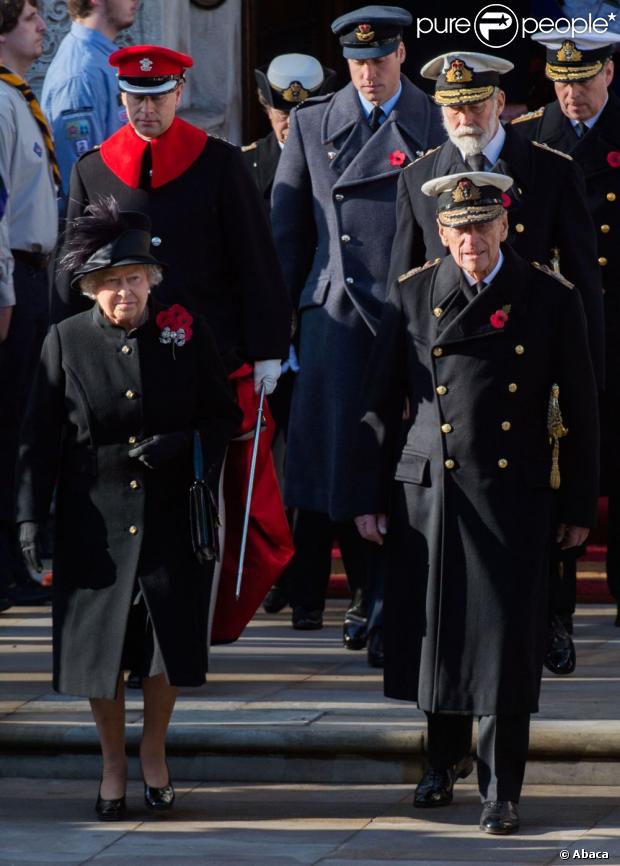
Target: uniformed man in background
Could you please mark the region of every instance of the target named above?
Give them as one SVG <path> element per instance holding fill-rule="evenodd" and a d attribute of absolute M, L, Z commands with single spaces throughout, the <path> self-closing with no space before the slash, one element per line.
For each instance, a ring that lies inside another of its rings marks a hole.
<path fill-rule="evenodd" d="M 596 520 L 598 461 L 597 396 L 580 296 L 567 281 L 544 265 L 529 264 L 507 245 L 508 219 L 502 198 L 515 183 L 511 177 L 489 172 L 472 172 L 431 179 L 420 190 L 435 201 L 440 239 L 450 254 L 402 275 L 393 285 L 369 361 L 357 455 L 356 522 L 364 539 L 387 545 L 388 573 L 385 583 L 385 692 L 388 697 L 417 702 L 428 721 L 428 767 L 414 794 L 414 807 L 433 808 L 451 804 L 455 779 L 471 774 L 472 717 L 478 716 L 477 769 L 482 808 L 480 828 L 490 834 L 509 834 L 519 828 L 518 806 L 527 757 L 530 714 L 537 711 L 546 631 L 547 559 L 551 534 L 565 549 L 582 543 Z M 407 401 L 409 418 L 403 433 L 403 409 Z M 558 486 L 555 519 L 553 488 Z"/>
<path fill-rule="evenodd" d="M 594 221 L 597 238 L 597 252 L 604 293 L 606 368 L 605 387 L 601 397 L 601 434 L 602 450 L 601 493 L 608 496 L 607 575 L 610 592 L 620 605 L 620 450 L 618 446 L 618 419 L 620 411 L 620 256 L 618 252 L 619 222 L 616 218 L 620 204 L 620 101 L 610 88 L 614 74 L 613 54 L 620 42 L 620 35 L 609 32 L 602 34 L 583 34 L 573 41 L 558 33 L 541 34 L 537 40 L 547 47 L 546 75 L 554 84 L 557 100 L 547 106 L 513 121 L 515 129 L 531 140 L 537 140 L 569 154 L 584 172 L 587 204 Z M 552 599 L 556 636 L 551 651 L 550 664 L 564 666 L 568 643 L 561 630 L 566 629 L 572 633 L 572 616 L 576 600 L 576 563 L 574 557 L 564 557 L 554 583 Z M 620 614 L 615 624 L 620 627 Z"/>
<path fill-rule="evenodd" d="M 51 125 L 62 176 L 63 202 L 68 193 L 71 170 L 77 158 L 110 136 L 128 121 L 121 100 L 115 72 L 108 62 L 108 58 L 117 48 L 114 41 L 123 30 L 131 26 L 139 9 L 139 0 L 67 0 L 67 8 L 72 20 L 71 28 L 61 42 L 44 78 L 41 102 L 43 110 Z"/>
<path fill-rule="evenodd" d="M 276 56 L 268 66 L 255 69 L 258 99 L 266 114 L 272 128 L 266 136 L 242 148 L 246 164 L 250 170 L 264 199 L 266 208 L 270 210 L 273 181 L 282 150 L 288 134 L 290 110 L 308 98 L 328 91 L 335 78 L 333 70 L 324 68 L 318 60 L 311 55 L 293 53 Z"/>
<path fill-rule="evenodd" d="M 400 73 L 406 52 L 401 33 L 413 20 L 408 11 L 393 6 L 367 6 L 340 17 L 331 24 L 348 62 L 352 82 L 334 94 L 307 99 L 291 112 L 288 136 L 274 181 L 272 219 L 275 242 L 288 287 L 298 312 L 300 367 L 293 395 L 287 443 L 285 502 L 297 510 L 294 527 L 296 554 L 288 574 L 296 595 L 292 598 L 294 627 L 304 629 L 321 628 L 326 588 L 330 577 L 332 541 L 338 539 L 354 600 L 344 620 L 344 643 L 350 649 L 363 649 L 367 638 L 367 594 L 370 550 L 345 515 L 357 482 L 350 469 L 350 442 L 357 425 L 362 373 L 385 298 L 388 260 L 394 229 L 394 206 L 397 179 L 404 166 L 419 152 L 444 139 L 438 114 L 428 97 Z M 371 657 L 383 655 L 378 646 Z"/>
<path fill-rule="evenodd" d="M 30 68 L 43 51 L 46 25 L 34 0 L 0 0 L 0 175 L 4 180 L 8 193 L 0 240 L 0 272 L 4 290 L 4 302 L 0 314 L 0 595 L 6 590 L 12 604 L 39 604 L 49 600 L 52 592 L 31 579 L 18 553 L 14 522 L 14 479 L 19 431 L 33 377 L 49 322 L 49 296 L 48 265 L 57 240 L 57 190 L 60 177 L 50 130 L 41 108 L 25 78 Z"/>

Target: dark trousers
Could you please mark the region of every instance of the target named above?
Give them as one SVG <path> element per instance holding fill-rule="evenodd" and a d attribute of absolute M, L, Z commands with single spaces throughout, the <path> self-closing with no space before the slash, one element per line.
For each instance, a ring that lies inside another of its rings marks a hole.
<path fill-rule="evenodd" d="M 332 522 L 326 513 L 301 510 L 296 511 L 293 527 L 295 554 L 279 583 L 288 597 L 291 605 L 309 610 L 324 610 L 325 598 L 331 571 L 331 553 L 334 540 L 338 541 L 350 588 L 353 594 L 360 589 L 364 597 L 367 590 L 371 543 L 361 538 L 353 522 Z"/>
<path fill-rule="evenodd" d="M 549 564 L 549 610 L 550 616 L 557 615 L 563 620 L 571 618 L 576 606 L 577 574 L 577 559 L 583 554 L 583 548 L 572 549 L 563 551 L 554 542 L 552 549 Z"/>
<path fill-rule="evenodd" d="M 479 717 L 477 752 L 478 785 L 482 802 L 489 800 L 519 801 L 526 764 L 529 740 L 530 713 L 513 715 L 488 715 Z M 443 771 L 455 764 L 471 751 L 473 716 L 464 714 L 427 713 L 428 741 L 428 760 L 433 769 Z"/>
<path fill-rule="evenodd" d="M 0 546 L 0 582 L 12 580 L 13 566 L 10 560 L 13 550 L 15 495 L 15 473 L 20 429 L 49 320 L 49 288 L 47 271 L 33 268 L 21 261 L 15 260 L 14 283 L 16 298 L 8 337 L 0 346 L 0 528 L 6 540 Z"/>

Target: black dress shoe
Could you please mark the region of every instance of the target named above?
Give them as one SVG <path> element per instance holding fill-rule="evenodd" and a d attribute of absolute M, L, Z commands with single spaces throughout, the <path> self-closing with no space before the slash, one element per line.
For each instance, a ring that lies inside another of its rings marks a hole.
<path fill-rule="evenodd" d="M 343 625 L 343 644 L 346 649 L 355 651 L 365 649 L 367 641 L 367 619 L 348 612 Z"/>
<path fill-rule="evenodd" d="M 152 811 L 160 812 L 169 810 L 173 805 L 175 798 L 175 790 L 170 780 L 167 785 L 160 788 L 150 786 L 144 783 L 144 795 L 145 805 Z"/>
<path fill-rule="evenodd" d="M 308 610 L 302 607 L 294 607 L 292 614 L 292 625 L 294 629 L 301 630 L 317 630 L 323 628 L 323 620 L 322 611 L 318 610 Z"/>
<path fill-rule="evenodd" d="M 43 605 L 51 603 L 52 597 L 52 588 L 43 586 L 37 581 L 29 577 L 26 581 L 14 584 L 10 586 L 8 592 L 11 603 L 16 606 L 34 606 Z"/>
<path fill-rule="evenodd" d="M 288 599 L 280 587 L 277 585 L 272 586 L 265 598 L 263 604 L 263 609 L 266 613 L 273 614 L 277 614 L 288 605 Z"/>
<path fill-rule="evenodd" d="M 517 804 L 511 801 L 484 801 L 480 822 L 480 829 L 487 833 L 497 835 L 506 835 L 515 832 L 519 829 L 520 824 Z"/>
<path fill-rule="evenodd" d="M 544 660 L 545 667 L 551 672 L 557 675 L 569 675 L 575 670 L 576 662 L 576 655 L 574 643 L 558 616 L 554 615 L 551 620 L 547 636 L 546 654 Z"/>
<path fill-rule="evenodd" d="M 117 799 L 102 799 L 99 790 L 95 806 L 95 811 L 100 821 L 120 821 L 124 819 L 126 815 L 126 800 L 125 796 Z"/>
<path fill-rule="evenodd" d="M 367 650 L 368 666 L 375 668 L 384 668 L 384 653 L 382 631 L 380 628 L 375 628 L 371 633 L 368 639 Z"/>
<path fill-rule="evenodd" d="M 0 597 L 0 613 L 6 611 L 12 607 L 12 601 L 8 597 Z"/>
<path fill-rule="evenodd" d="M 422 779 L 416 788 L 414 795 L 413 806 L 419 808 L 434 808 L 448 805 L 452 802 L 454 784 L 458 778 L 465 778 L 473 772 L 474 762 L 471 756 L 467 755 L 456 764 L 444 771 L 437 771 L 429 766 L 426 770 Z"/>

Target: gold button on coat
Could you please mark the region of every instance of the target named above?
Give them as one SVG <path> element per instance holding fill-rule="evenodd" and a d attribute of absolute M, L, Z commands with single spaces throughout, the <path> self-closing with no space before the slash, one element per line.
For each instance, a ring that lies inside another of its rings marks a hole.
<path fill-rule="evenodd" d="M 504 469 L 508 467 L 508 460 L 504 458 L 502 458 L 498 460 L 498 464 L 499 468 Z"/>
<path fill-rule="evenodd" d="M 445 395 L 448 391 L 447 387 L 442 385 L 436 387 L 436 393 L 440 396 L 441 396 Z"/>
<path fill-rule="evenodd" d="M 138 441 L 136 436 L 130 436 L 128 440 L 128 444 L 133 445 L 137 444 L 137 440 Z"/>
<path fill-rule="evenodd" d="M 132 351 L 131 347 L 130 347 L 127 345 L 123 345 L 122 349 L 121 350 L 123 354 L 130 354 Z"/>
<path fill-rule="evenodd" d="M 134 391 L 130 389 L 128 389 L 125 393 L 126 398 L 132 400 L 130 399 L 134 399 L 136 395 Z"/>
<path fill-rule="evenodd" d="M 518 223 L 515 225 L 515 229 L 517 233 L 522 233 L 525 231 L 525 227 L 522 223 Z"/>
<path fill-rule="evenodd" d="M 523 345 L 519 344 L 515 346 L 515 354 L 520 355 L 524 354 L 525 350 Z"/>
<path fill-rule="evenodd" d="M 616 195 L 614 192 L 610 192 L 606 194 L 606 197 L 608 201 L 613 202 L 616 200 Z"/>
<path fill-rule="evenodd" d="M 129 534 L 134 535 L 134 536 L 138 534 L 138 527 L 137 527 L 134 525 L 133 525 L 129 527 Z"/>
<path fill-rule="evenodd" d="M 141 485 L 136 479 L 130 481 L 130 488 L 133 490 L 139 490 Z"/>
<path fill-rule="evenodd" d="M 516 383 L 511 383 L 508 385 L 508 389 L 510 393 L 514 393 L 518 391 L 518 387 Z"/>
<path fill-rule="evenodd" d="M 444 464 L 446 468 L 450 470 L 454 468 L 455 466 L 455 461 L 452 459 L 447 459 Z"/>
<path fill-rule="evenodd" d="M 507 421 L 505 421 L 501 423 L 501 429 L 504 431 L 509 431 L 511 428 L 511 422 Z"/>
<path fill-rule="evenodd" d="M 607 258 L 603 257 L 599 257 L 598 260 L 599 265 L 601 266 L 605 266 L 609 263 L 608 262 Z"/>
<path fill-rule="evenodd" d="M 453 428 L 451 424 L 447 423 L 446 423 L 441 426 L 441 428 L 442 432 L 446 434 L 452 432 Z"/>
<path fill-rule="evenodd" d="M 433 348 L 432 353 L 434 357 L 441 357 L 443 354 L 443 349 L 440 347 L 437 347 Z"/>
<path fill-rule="evenodd" d="M 438 318 L 442 315 L 443 311 L 441 307 L 434 307 L 433 312 L 434 316 Z"/>
<path fill-rule="evenodd" d="M 608 224 L 604 224 L 600 226 L 600 229 L 602 233 L 607 233 L 610 231 L 610 227 Z"/>

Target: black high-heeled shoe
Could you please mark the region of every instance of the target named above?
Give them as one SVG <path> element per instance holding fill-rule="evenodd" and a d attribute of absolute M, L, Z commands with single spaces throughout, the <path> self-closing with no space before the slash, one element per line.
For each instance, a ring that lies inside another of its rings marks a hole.
<path fill-rule="evenodd" d="M 103 799 L 101 796 L 101 784 L 100 786 L 95 806 L 96 813 L 100 821 L 120 821 L 124 819 L 127 811 L 126 804 L 126 798 L 124 794 L 121 798 L 111 799 Z"/>
<path fill-rule="evenodd" d="M 160 788 L 150 786 L 144 781 L 144 798 L 147 808 L 153 811 L 168 811 L 172 806 L 175 799 L 175 792 L 171 781 L 166 785 Z"/>

